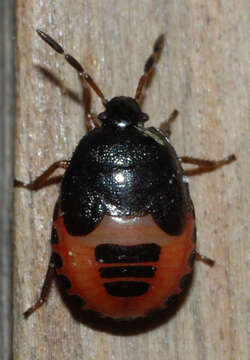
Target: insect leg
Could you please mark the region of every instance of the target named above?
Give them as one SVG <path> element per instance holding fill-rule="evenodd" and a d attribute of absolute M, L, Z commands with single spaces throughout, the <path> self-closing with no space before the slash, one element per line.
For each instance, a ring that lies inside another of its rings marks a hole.
<path fill-rule="evenodd" d="M 179 158 L 182 163 L 193 164 L 198 166 L 195 168 L 185 170 L 185 174 L 188 176 L 198 175 L 204 173 L 210 172 L 215 170 L 236 160 L 236 156 L 232 153 L 231 155 L 223 159 L 219 160 L 208 160 L 200 159 L 184 156 L 183 156 Z"/>
<path fill-rule="evenodd" d="M 35 311 L 39 308 L 47 301 L 51 287 L 52 282 L 54 279 L 56 275 L 54 262 L 53 261 L 53 257 L 51 256 L 47 271 L 44 282 L 42 288 L 41 293 L 39 298 L 34 305 L 27 309 L 23 314 L 25 318 L 27 318 Z"/>
<path fill-rule="evenodd" d="M 66 160 L 60 160 L 62 161 L 58 161 L 53 164 L 38 177 L 33 181 L 29 183 L 22 182 L 18 180 L 14 179 L 14 185 L 15 187 L 19 187 L 26 188 L 30 190 L 35 190 L 35 191 L 47 186 L 58 183 L 62 180 L 63 175 L 56 176 L 54 177 L 50 177 L 53 172 L 59 168 L 61 168 L 66 169 L 70 161 Z"/>
<path fill-rule="evenodd" d="M 199 261 L 201 261 L 210 266 L 213 266 L 215 262 L 214 260 L 206 256 L 202 255 L 196 250 L 195 251 L 195 259 Z"/>

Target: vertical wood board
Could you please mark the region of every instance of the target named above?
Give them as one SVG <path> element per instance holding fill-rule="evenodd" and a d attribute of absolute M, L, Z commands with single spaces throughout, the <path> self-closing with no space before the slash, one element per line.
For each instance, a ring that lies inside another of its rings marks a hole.
<path fill-rule="evenodd" d="M 43 30 L 59 41 L 69 52 L 83 63 L 108 98 L 118 95 L 133 96 L 146 59 L 157 36 L 166 33 L 166 45 L 152 80 L 145 94 L 143 109 L 150 117 L 149 125 L 158 126 L 176 107 L 181 114 L 173 127 L 172 141 L 179 155 L 191 155 L 196 157 L 218 159 L 235 152 L 238 161 L 215 172 L 190 179 L 190 188 L 196 211 L 198 232 L 198 248 L 200 252 L 215 259 L 216 265 L 211 269 L 197 262 L 192 286 L 184 303 L 175 316 L 160 326 L 140 334 L 127 336 L 112 333 L 77 322 L 63 302 L 57 289 L 54 285 L 48 303 L 27 320 L 23 320 L 22 313 L 37 298 L 45 274 L 50 252 L 49 240 L 53 208 L 59 189 L 55 186 L 33 193 L 23 189 L 15 189 L 14 313 L 14 359 L 69 359 L 108 360 L 143 359 L 150 360 L 247 359 L 249 355 L 249 212 L 249 150 L 250 137 L 249 133 L 250 47 L 248 39 L 250 23 L 250 6 L 248 0 L 219 2 L 213 0 L 208 3 L 193 0 L 188 2 L 160 1 L 81 1 L 32 1 L 17 0 L 17 84 L 16 153 L 15 173 L 18 179 L 30 182 L 56 160 L 68 158 L 85 130 L 80 85 L 76 74 L 61 56 L 48 47 L 35 33 L 36 28 Z M 100 100 L 93 95 L 92 107 L 97 114 L 103 110 Z"/>

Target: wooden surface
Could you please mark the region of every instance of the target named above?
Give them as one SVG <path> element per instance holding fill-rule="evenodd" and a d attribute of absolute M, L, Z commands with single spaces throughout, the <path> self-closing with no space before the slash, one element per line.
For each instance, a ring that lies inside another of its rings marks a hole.
<path fill-rule="evenodd" d="M 12 305 L 11 301 L 12 279 L 12 219 L 13 173 L 14 131 L 13 131 L 15 103 L 14 90 L 14 76 L 15 72 L 14 65 L 14 9 L 13 0 L 7 2 L 1 2 L 0 5 L 0 175 L 0 264 L 0 359 L 4 360 L 11 359 L 11 323 Z"/>
<path fill-rule="evenodd" d="M 248 0 L 205 1 L 130 1 L 114 0 L 99 1 L 73 0 L 55 1 L 17 0 L 17 70 L 18 88 L 16 130 L 16 177 L 25 181 L 33 179 L 56 160 L 68 158 L 84 132 L 80 87 L 76 74 L 63 59 L 38 38 L 34 29 L 39 28 L 49 33 L 86 66 L 108 98 L 118 95 L 133 95 L 146 58 L 150 54 L 153 42 L 160 33 L 166 33 L 166 45 L 153 79 L 146 93 L 143 109 L 150 115 L 150 125 L 156 126 L 176 107 L 181 113 L 174 126 L 172 140 L 178 154 L 215 159 L 235 153 L 238 159 L 236 163 L 210 174 L 192 178 L 190 186 L 196 210 L 198 231 L 198 247 L 200 252 L 215 259 L 216 265 L 212 269 L 201 263 L 197 263 L 193 283 L 186 300 L 175 316 L 159 326 L 144 332 L 127 336 L 102 330 L 77 322 L 63 302 L 57 289 L 54 285 L 48 303 L 25 321 L 21 314 L 37 298 L 45 273 L 50 253 L 49 240 L 53 207 L 58 191 L 56 186 L 34 193 L 21 189 L 15 191 L 14 316 L 14 360 L 42 359 L 135 360 L 141 359 L 152 360 L 204 360 L 248 360 L 250 355 L 249 344 L 249 269 L 250 265 L 249 244 L 250 183 L 249 174 L 250 138 L 249 125 L 250 57 L 249 33 L 250 27 L 250 4 Z M 93 95 L 93 108 L 98 114 L 102 109 L 100 101 Z"/>

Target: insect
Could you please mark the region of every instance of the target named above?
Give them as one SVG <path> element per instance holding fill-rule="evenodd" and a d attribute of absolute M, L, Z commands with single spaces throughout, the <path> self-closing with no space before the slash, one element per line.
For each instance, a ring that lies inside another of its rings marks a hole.
<path fill-rule="evenodd" d="M 175 110 L 161 126 L 159 130 L 153 127 L 145 128 L 144 124 L 148 119 L 148 115 L 142 111 L 139 102 L 142 93 L 152 69 L 158 60 L 164 43 L 164 35 L 160 36 L 155 42 L 152 53 L 146 61 L 143 73 L 139 80 L 134 98 L 121 96 L 107 100 L 95 82 L 78 61 L 70 55 L 53 39 L 42 31 L 37 30 L 38 35 L 58 53 L 63 55 L 68 63 L 77 71 L 84 90 L 84 103 L 89 133 L 81 139 L 70 160 L 57 161 L 33 182 L 27 183 L 15 180 L 15 186 L 34 190 L 38 190 L 53 183 L 61 183 L 59 198 L 55 206 L 51 239 L 52 253 L 40 297 L 37 302 L 24 313 L 27 318 L 47 300 L 51 282 L 55 277 L 60 281 L 65 291 L 77 304 L 82 310 L 92 310 L 104 317 L 116 319 L 133 319 L 147 316 L 157 309 L 164 309 L 182 293 L 187 279 L 191 276 L 195 258 L 201 259 L 212 265 L 213 261 L 199 254 L 195 248 L 196 239 L 195 218 L 193 204 L 189 194 L 187 176 L 209 172 L 230 163 L 236 159 L 235 154 L 218 161 L 203 160 L 186 156 L 178 158 L 174 149 L 169 140 L 171 123 L 179 113 Z M 91 88 L 101 100 L 105 110 L 95 118 L 90 111 L 89 88 Z M 180 163 L 189 163 L 197 166 L 184 171 Z M 64 175 L 53 176 L 54 171 L 59 168 L 65 169 Z"/>

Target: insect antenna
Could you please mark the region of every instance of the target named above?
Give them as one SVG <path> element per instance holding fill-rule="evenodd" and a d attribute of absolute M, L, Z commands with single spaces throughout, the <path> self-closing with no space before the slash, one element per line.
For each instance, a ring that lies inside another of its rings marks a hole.
<path fill-rule="evenodd" d="M 142 76 L 140 78 L 137 87 L 135 96 L 135 100 L 138 102 L 142 93 L 143 89 L 147 82 L 150 72 L 158 60 L 164 45 L 164 34 L 161 34 L 157 39 L 154 44 L 153 48 L 153 52 L 149 57 L 146 62 L 144 66 L 144 72 Z"/>
<path fill-rule="evenodd" d="M 79 62 L 73 57 L 69 54 L 65 53 L 63 47 L 59 44 L 52 38 L 41 30 L 36 30 L 38 35 L 52 48 L 58 53 L 64 56 L 67 62 L 77 71 L 82 82 L 86 81 L 89 85 L 101 99 L 104 106 L 106 105 L 107 101 L 102 92 L 90 75 L 89 75 Z"/>

